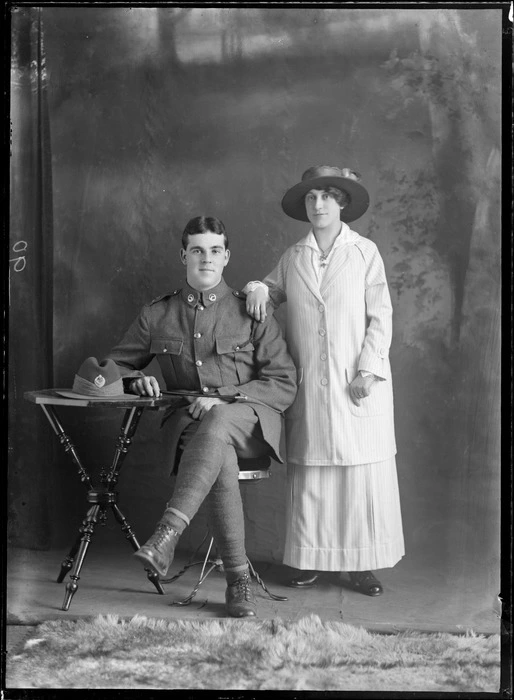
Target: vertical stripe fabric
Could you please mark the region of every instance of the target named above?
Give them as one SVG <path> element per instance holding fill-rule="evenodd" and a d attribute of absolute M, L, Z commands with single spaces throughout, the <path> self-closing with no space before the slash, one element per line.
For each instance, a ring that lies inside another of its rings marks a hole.
<path fill-rule="evenodd" d="M 392 567 L 401 559 L 405 552 L 395 457 L 381 462 L 343 467 L 330 465 L 320 466 L 309 466 L 288 463 L 288 486 L 284 564 L 299 569 L 310 569 L 324 571 L 364 571 Z"/>
<path fill-rule="evenodd" d="M 392 333 L 392 308 L 383 262 L 376 245 L 343 224 L 329 255 L 321 267 L 320 250 L 313 231 L 284 253 L 275 269 L 265 278 L 274 306 L 287 300 L 286 340 L 298 372 L 298 392 L 293 404 L 286 412 L 286 436 L 289 489 L 284 563 L 295 568 L 325 571 L 366 571 L 394 566 L 405 554 L 395 457 L 396 451 L 392 380 L 389 355 Z M 371 393 L 356 406 L 350 398 L 349 386 L 361 369 L 379 378 L 372 384 Z"/>
<path fill-rule="evenodd" d="M 389 355 L 392 331 L 392 308 L 382 259 L 374 243 L 362 237 L 343 223 L 320 281 L 313 263 L 320 255 L 313 232 L 285 252 L 274 271 L 265 278 L 274 304 L 287 300 L 286 340 L 298 372 L 298 392 L 294 403 L 286 412 L 286 432 L 288 460 L 296 464 L 325 465 L 352 465 L 379 462 L 396 455 L 393 409 L 393 391 Z M 359 370 L 369 371 L 381 379 L 373 384 L 371 394 L 357 406 L 350 399 L 349 387 Z"/>

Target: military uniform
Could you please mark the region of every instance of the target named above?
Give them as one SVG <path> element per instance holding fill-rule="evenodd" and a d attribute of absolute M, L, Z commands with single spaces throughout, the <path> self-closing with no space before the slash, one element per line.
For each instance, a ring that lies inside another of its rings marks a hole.
<path fill-rule="evenodd" d="M 167 389 L 193 390 L 212 397 L 239 397 L 258 415 L 258 423 L 271 454 L 276 460 L 282 462 L 279 447 L 282 424 L 282 413 L 293 401 L 296 394 L 296 370 L 288 351 L 279 326 L 271 314 L 263 324 L 253 321 L 246 312 L 244 294 L 227 286 L 223 278 L 217 286 L 204 292 L 199 292 L 187 284 L 146 304 L 121 341 L 107 356 L 117 362 L 125 381 L 144 376 L 142 371 L 154 357 L 158 360 Z M 180 436 L 192 419 L 184 408 L 188 403 L 179 398 L 176 405 L 169 409 L 163 421 L 170 432 L 169 448 L 171 466 L 175 463 Z"/>

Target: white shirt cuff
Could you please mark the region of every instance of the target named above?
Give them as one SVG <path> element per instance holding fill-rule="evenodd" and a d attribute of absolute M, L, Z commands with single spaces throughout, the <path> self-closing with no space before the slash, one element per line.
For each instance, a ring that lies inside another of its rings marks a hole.
<path fill-rule="evenodd" d="M 255 290 L 258 286 L 264 289 L 266 293 L 266 296 L 269 297 L 269 291 L 268 286 L 264 283 L 260 281 L 250 281 L 250 282 L 246 284 L 242 291 L 246 294 Z"/>

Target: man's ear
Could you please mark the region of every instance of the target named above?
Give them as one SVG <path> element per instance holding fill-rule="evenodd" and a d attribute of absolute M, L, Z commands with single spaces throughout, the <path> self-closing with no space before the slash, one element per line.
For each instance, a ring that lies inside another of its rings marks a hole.
<path fill-rule="evenodd" d="M 182 247 L 180 250 L 180 256 L 181 260 L 184 265 L 186 264 L 186 252 Z"/>
<path fill-rule="evenodd" d="M 230 257 L 231 251 L 228 249 L 226 249 L 225 254 L 226 258 L 225 259 L 224 267 L 225 266 L 228 264 Z"/>

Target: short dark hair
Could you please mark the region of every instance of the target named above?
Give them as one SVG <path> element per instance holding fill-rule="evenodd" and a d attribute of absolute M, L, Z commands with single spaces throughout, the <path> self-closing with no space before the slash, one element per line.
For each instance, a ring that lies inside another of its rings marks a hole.
<path fill-rule="evenodd" d="M 188 221 L 182 235 L 182 246 L 185 251 L 189 242 L 189 236 L 204 233 L 213 233 L 223 235 L 225 248 L 228 249 L 228 238 L 225 227 L 222 221 L 216 217 L 202 216 L 197 216 Z"/>
<path fill-rule="evenodd" d="M 339 206 L 343 206 L 348 204 L 351 200 L 351 199 L 348 193 L 336 187 L 332 186 L 328 186 L 320 189 L 329 195 L 336 201 Z"/>
<path fill-rule="evenodd" d="M 351 200 L 351 199 L 347 192 L 336 187 L 330 186 L 325 188 L 325 192 L 334 198 L 334 199 L 340 206 L 347 205 Z"/>

